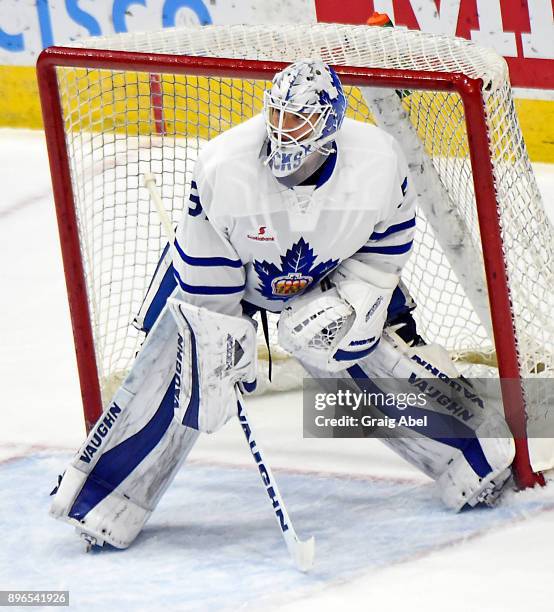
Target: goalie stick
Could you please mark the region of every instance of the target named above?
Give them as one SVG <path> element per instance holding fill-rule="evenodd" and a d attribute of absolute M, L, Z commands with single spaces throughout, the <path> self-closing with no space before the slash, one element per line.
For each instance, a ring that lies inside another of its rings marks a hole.
<path fill-rule="evenodd" d="M 144 173 L 143 178 L 143 182 L 149 193 L 152 201 L 155 207 L 165 231 L 166 236 L 172 248 L 175 240 L 175 233 L 170 219 L 168 216 L 157 188 L 156 184 L 156 180 L 153 174 L 149 173 Z"/>
<path fill-rule="evenodd" d="M 257 466 L 265 488 L 273 507 L 274 513 L 289 553 L 298 569 L 304 572 L 308 571 L 313 565 L 315 550 L 315 540 L 313 536 L 304 541 L 300 540 L 294 528 L 270 468 L 264 460 L 246 411 L 239 388 L 236 386 L 238 418 L 253 457 Z M 158 213 L 168 240 L 172 246 L 175 239 L 175 232 L 165 210 L 156 185 L 155 177 L 149 173 L 144 173 L 144 186 L 147 188 Z"/>
<path fill-rule="evenodd" d="M 240 392 L 237 387 L 237 401 L 239 421 L 245 435 L 248 444 L 257 466 L 268 496 L 272 503 L 276 519 L 280 528 L 288 550 L 298 569 L 304 572 L 308 571 L 313 565 L 315 550 L 315 540 L 313 536 L 304 541 L 300 540 L 293 526 L 270 468 L 264 460 L 246 411 Z"/>

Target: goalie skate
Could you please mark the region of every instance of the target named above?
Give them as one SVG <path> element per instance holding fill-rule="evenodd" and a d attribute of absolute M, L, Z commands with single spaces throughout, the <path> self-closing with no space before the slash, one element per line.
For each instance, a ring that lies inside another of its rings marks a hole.
<path fill-rule="evenodd" d="M 467 501 L 467 506 L 474 507 L 482 505 L 488 507 L 495 507 L 499 502 L 503 494 L 513 483 L 512 471 L 509 467 L 493 478 L 487 479 L 486 480 L 481 491 L 473 495 L 471 499 Z"/>
<path fill-rule="evenodd" d="M 86 532 L 82 531 L 78 528 L 76 528 L 76 532 L 83 541 L 85 545 L 85 552 L 90 552 L 97 548 L 102 548 L 104 545 L 104 541 Z"/>

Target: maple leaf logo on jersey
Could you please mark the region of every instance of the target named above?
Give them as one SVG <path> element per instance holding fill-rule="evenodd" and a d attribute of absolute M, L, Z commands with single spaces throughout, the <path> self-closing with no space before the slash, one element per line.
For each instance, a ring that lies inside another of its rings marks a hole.
<path fill-rule="evenodd" d="M 254 260 L 253 264 L 260 281 L 260 285 L 257 290 L 266 298 L 272 300 L 287 300 L 293 296 L 298 294 L 310 285 L 317 282 L 337 266 L 340 260 L 328 260 L 312 267 L 317 257 L 308 243 L 302 238 L 286 251 L 285 255 L 281 257 L 281 267 L 270 262 Z"/>

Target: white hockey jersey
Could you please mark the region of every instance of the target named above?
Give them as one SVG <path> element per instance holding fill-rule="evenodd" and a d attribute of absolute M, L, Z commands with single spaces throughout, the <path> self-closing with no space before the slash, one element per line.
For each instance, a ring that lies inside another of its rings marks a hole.
<path fill-rule="evenodd" d="M 188 204 L 177 230 L 173 261 L 176 280 L 190 303 L 230 315 L 242 314 L 241 301 L 275 312 L 281 311 L 286 301 L 325 277 L 347 258 L 353 257 L 390 272 L 400 272 L 409 255 L 415 229 L 415 198 L 408 175 L 407 164 L 395 139 L 376 127 L 346 118 L 336 138 L 336 152 L 328 159 L 316 185 L 288 188 L 279 183 L 259 157 L 266 135 L 263 117 L 259 115 L 209 141 L 203 148 L 196 163 Z"/>

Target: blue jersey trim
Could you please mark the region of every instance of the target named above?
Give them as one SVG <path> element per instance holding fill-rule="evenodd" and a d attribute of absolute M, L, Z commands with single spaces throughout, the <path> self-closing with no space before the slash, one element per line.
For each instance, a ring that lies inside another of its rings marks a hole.
<path fill-rule="evenodd" d="M 189 207 L 188 211 L 190 216 L 191 216 L 195 217 L 200 215 L 201 214 L 203 210 L 200 201 L 198 201 L 198 202 L 194 208 Z M 191 199 L 192 201 L 192 197 L 191 195 Z"/>
<path fill-rule="evenodd" d="M 383 246 L 376 247 L 370 246 L 365 246 L 359 249 L 358 253 L 363 253 L 386 254 L 402 254 L 407 252 L 412 248 L 413 240 L 409 242 L 401 245 Z"/>
<path fill-rule="evenodd" d="M 244 266 L 240 259 L 232 259 L 224 257 L 196 257 L 186 254 L 179 244 L 177 240 L 175 240 L 174 245 L 182 260 L 187 264 L 193 266 L 221 266 L 235 268 L 240 268 Z"/>
<path fill-rule="evenodd" d="M 201 203 L 200 198 L 197 191 L 196 184 L 193 180 L 191 186 L 191 192 L 189 195 L 189 201 L 196 205 L 193 207 L 189 206 L 188 213 L 189 211 L 189 215 L 195 217 L 200 215 L 203 211 Z M 196 191 L 196 195 L 192 193 L 192 190 Z"/>
<path fill-rule="evenodd" d="M 214 295 L 225 295 L 243 292 L 246 287 L 246 283 L 240 286 L 204 286 L 190 285 L 183 282 L 178 273 L 177 270 L 174 270 L 175 277 L 183 291 L 191 294 Z"/>
<path fill-rule="evenodd" d="M 368 240 L 380 240 L 385 238 L 393 234 L 416 226 L 416 220 L 415 216 L 411 219 L 397 224 L 392 225 L 383 232 L 373 232 Z"/>

